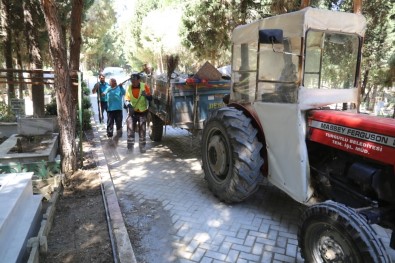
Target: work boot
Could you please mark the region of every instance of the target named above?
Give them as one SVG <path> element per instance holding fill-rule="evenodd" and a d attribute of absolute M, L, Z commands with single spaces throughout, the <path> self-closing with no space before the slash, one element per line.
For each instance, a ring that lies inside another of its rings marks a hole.
<path fill-rule="evenodd" d="M 145 146 L 140 146 L 140 153 L 145 153 L 146 151 L 146 150 Z"/>
<path fill-rule="evenodd" d="M 127 149 L 129 150 L 133 150 L 134 146 L 134 141 L 133 141 L 129 139 L 127 141 Z"/>

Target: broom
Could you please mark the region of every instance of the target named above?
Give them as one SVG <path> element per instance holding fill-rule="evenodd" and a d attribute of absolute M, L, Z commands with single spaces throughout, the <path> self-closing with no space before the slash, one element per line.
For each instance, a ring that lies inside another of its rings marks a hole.
<path fill-rule="evenodd" d="M 170 98 L 171 80 L 171 76 L 174 71 L 177 67 L 179 62 L 179 56 L 177 55 L 168 55 L 166 56 L 167 76 L 167 85 L 168 89 L 167 90 L 167 107 L 165 121 L 165 125 L 167 125 L 168 117 L 169 113 L 171 109 L 170 104 Z M 165 129 L 165 135 L 166 133 L 166 127 Z"/>

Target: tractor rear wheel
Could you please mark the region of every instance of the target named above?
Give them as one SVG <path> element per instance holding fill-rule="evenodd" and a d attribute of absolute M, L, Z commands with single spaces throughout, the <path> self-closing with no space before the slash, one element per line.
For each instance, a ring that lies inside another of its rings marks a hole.
<path fill-rule="evenodd" d="M 298 240 L 302 256 L 307 262 L 339 262 L 362 263 L 372 262 L 383 263 L 390 262 L 383 245 L 376 237 L 375 233 L 371 227 L 366 221 L 366 219 L 352 209 L 342 204 L 331 201 L 328 201 L 323 203 L 311 206 L 305 212 L 302 217 L 298 233 Z"/>
<path fill-rule="evenodd" d="M 157 116 L 151 112 L 149 112 L 147 116 L 147 120 L 148 132 L 149 136 L 152 141 L 157 141 L 155 142 L 161 141 L 163 133 L 163 121 Z"/>
<path fill-rule="evenodd" d="M 263 145 L 257 139 L 258 130 L 252 124 L 250 119 L 243 114 L 243 112 L 231 107 L 225 107 L 213 112 L 211 116 L 207 121 L 204 128 L 202 138 L 202 163 L 209 189 L 222 201 L 229 203 L 242 201 L 253 194 L 258 188 L 263 178 L 261 174 L 260 169 L 264 161 L 260 154 Z"/>

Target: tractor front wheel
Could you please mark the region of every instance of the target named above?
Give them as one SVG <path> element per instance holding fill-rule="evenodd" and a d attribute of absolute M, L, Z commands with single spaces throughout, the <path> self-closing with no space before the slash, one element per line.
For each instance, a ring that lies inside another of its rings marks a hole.
<path fill-rule="evenodd" d="M 257 139 L 258 130 L 253 126 L 250 119 L 243 114 L 243 112 L 231 107 L 224 107 L 212 113 L 211 117 L 207 121 L 204 128 L 202 138 L 202 161 L 206 179 L 210 190 L 222 201 L 230 203 L 242 201 L 254 193 L 258 188 L 262 179 L 260 169 L 263 164 L 263 159 L 260 154 L 263 145 Z"/>
<path fill-rule="evenodd" d="M 386 263 L 390 261 L 383 246 L 376 236 L 373 230 L 364 217 L 354 211 L 353 209 L 341 204 L 332 201 L 328 201 L 323 203 L 311 206 L 305 212 L 301 220 L 298 233 L 298 240 L 302 256 L 307 262 L 315 262 L 319 263 L 334 262 L 365 263 L 371 262 Z"/>

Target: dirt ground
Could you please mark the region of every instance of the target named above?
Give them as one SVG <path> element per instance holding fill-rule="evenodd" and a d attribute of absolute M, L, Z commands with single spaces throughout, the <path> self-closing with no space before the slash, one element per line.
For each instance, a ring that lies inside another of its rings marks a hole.
<path fill-rule="evenodd" d="M 15 146 L 10 149 L 8 153 L 29 153 L 38 152 L 43 150 L 47 148 L 53 138 L 53 135 L 36 135 L 32 136 L 24 135 L 20 135 L 18 136 L 17 137 L 17 142 Z"/>
<path fill-rule="evenodd" d="M 95 170 L 96 166 L 92 155 L 90 151 L 88 142 L 84 142 L 84 155 L 83 168 L 69 178 L 60 197 L 56 206 L 56 210 L 52 227 L 48 239 L 48 254 L 40 256 L 40 262 L 50 263 L 57 262 L 113 262 L 113 258 L 106 217 L 105 209 L 101 192 L 101 184 L 99 175 Z"/>
<path fill-rule="evenodd" d="M 40 262 L 49 263 L 57 262 L 66 263 L 85 263 L 114 262 L 106 217 L 105 209 L 102 198 L 100 177 L 96 171 L 96 163 L 91 150 L 91 140 L 94 136 L 88 132 L 83 146 L 84 152 L 83 168 L 74 174 L 67 182 L 57 204 L 53 224 L 48 239 L 48 251 L 47 255 L 41 255 Z M 154 201 L 139 203 L 133 195 L 124 196 L 120 195 L 119 200 L 127 229 L 137 262 L 142 263 L 149 263 L 160 262 L 164 255 L 168 258 L 168 262 L 177 262 L 175 256 L 171 254 L 172 248 L 168 236 L 170 216 L 168 211 L 164 211 L 160 204 Z"/>

